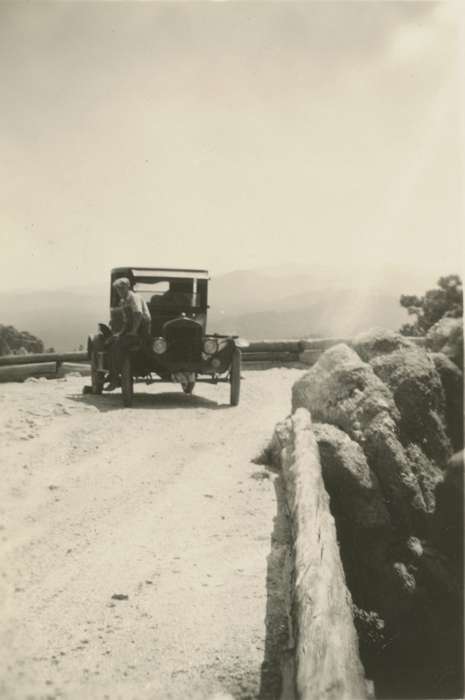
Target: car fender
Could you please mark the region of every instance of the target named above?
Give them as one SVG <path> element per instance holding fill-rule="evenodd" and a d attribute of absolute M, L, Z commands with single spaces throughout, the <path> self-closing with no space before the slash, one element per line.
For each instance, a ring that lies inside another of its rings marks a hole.
<path fill-rule="evenodd" d="M 106 337 L 104 333 L 100 331 L 92 335 L 88 335 L 87 346 L 87 351 L 88 359 L 91 360 L 92 352 L 93 350 L 100 351 L 100 352 L 105 350 L 105 343 Z"/>
<path fill-rule="evenodd" d="M 107 324 L 103 323 L 99 323 L 98 325 L 99 331 L 103 336 L 105 340 L 111 336 L 112 332 L 110 328 Z"/>

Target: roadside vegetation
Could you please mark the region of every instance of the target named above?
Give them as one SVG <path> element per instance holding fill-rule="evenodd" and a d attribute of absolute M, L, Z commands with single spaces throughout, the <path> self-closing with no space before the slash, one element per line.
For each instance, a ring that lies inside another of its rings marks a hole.
<path fill-rule="evenodd" d="M 436 287 L 425 292 L 424 296 L 408 295 L 401 295 L 400 300 L 401 306 L 405 308 L 410 316 L 414 317 L 414 321 L 403 325 L 400 330 L 402 335 L 411 336 L 425 336 L 431 328 L 444 317 L 457 319 L 463 317 L 463 288 L 461 278 L 455 274 L 450 274 L 439 279 Z"/>
<path fill-rule="evenodd" d="M 4 325 L 0 324 L 0 355 L 36 353 L 40 353 L 44 352 L 44 345 L 43 341 L 30 333 L 26 331 L 19 331 L 14 327 L 10 325 Z"/>

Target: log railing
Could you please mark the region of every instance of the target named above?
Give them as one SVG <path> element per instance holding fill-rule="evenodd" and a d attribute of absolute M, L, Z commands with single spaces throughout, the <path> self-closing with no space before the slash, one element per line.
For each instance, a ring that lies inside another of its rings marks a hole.
<path fill-rule="evenodd" d="M 351 343 L 351 338 L 316 338 L 297 340 L 261 340 L 251 341 L 248 346 L 242 349 L 243 364 L 249 369 L 266 369 L 271 367 L 288 366 L 310 366 L 315 363 L 323 352 L 330 347 L 340 342 Z M 0 356 L 0 382 L 17 381 L 22 381 L 30 376 L 57 376 L 63 363 L 89 363 L 87 352 L 67 352 L 65 353 L 49 353 Z M 424 343 L 424 338 L 411 338 L 415 342 L 419 344 Z"/>
<path fill-rule="evenodd" d="M 272 442 L 273 464 L 282 470 L 292 533 L 294 566 L 289 615 L 291 623 L 291 642 L 294 648 L 295 696 L 299 700 L 361 700 L 370 696 L 372 688 L 365 680 L 363 667 L 359 656 L 358 639 L 353 620 L 350 594 L 347 588 L 339 548 L 335 523 L 323 479 L 319 453 L 310 414 L 301 407 L 291 417 L 277 426 Z"/>

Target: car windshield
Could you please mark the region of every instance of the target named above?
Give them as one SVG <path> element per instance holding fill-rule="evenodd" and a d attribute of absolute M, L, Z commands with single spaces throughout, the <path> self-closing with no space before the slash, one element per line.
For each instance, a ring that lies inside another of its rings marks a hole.
<path fill-rule="evenodd" d="M 198 292 L 196 279 L 176 279 L 172 280 L 155 280 L 152 282 L 135 282 L 133 289 L 143 297 L 149 306 L 161 305 L 166 306 L 186 307 L 191 308 L 199 306 L 200 302 L 200 296 Z"/>

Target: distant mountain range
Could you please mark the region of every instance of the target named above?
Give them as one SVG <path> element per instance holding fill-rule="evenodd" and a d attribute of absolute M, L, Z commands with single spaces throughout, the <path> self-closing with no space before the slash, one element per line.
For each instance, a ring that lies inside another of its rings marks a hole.
<path fill-rule="evenodd" d="M 294 267 L 236 271 L 211 279 L 209 299 L 210 307 L 209 332 L 236 333 L 250 339 L 270 338 L 292 338 L 351 335 L 372 326 L 379 326 L 397 329 L 408 319 L 399 302 L 400 293 L 421 293 L 435 285 L 438 277 L 427 273 L 415 274 L 396 268 L 387 268 L 367 278 L 367 270 L 341 272 L 320 268 Z M 0 323 L 13 325 L 19 330 L 26 330 L 42 339 L 46 348 L 53 347 L 58 351 L 73 350 L 85 345 L 88 334 L 95 332 L 98 321 L 108 321 L 108 282 L 100 287 L 0 293 Z"/>

